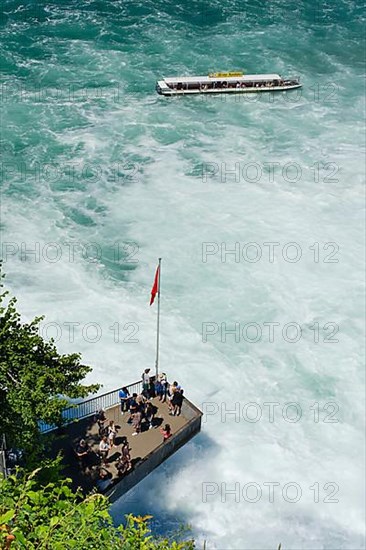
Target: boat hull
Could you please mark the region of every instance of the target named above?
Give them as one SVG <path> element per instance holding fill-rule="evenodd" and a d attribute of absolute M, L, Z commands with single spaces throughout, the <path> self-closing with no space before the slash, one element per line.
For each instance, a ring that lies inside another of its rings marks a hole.
<path fill-rule="evenodd" d="M 161 89 L 158 85 L 156 89 L 158 94 L 166 96 L 185 95 L 195 95 L 199 94 L 203 95 L 214 94 L 236 94 L 251 93 L 274 92 L 279 92 L 294 89 L 301 88 L 303 84 L 297 83 L 299 84 L 286 85 L 269 87 L 269 86 L 262 87 L 240 88 L 231 88 L 209 89 L 204 90 L 200 89 L 183 90 L 165 89 Z"/>

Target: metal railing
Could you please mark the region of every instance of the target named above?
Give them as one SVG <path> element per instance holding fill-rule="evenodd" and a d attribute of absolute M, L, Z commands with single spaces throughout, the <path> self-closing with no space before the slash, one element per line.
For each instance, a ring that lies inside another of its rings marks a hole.
<path fill-rule="evenodd" d="M 62 413 L 63 421 L 64 419 L 63 425 L 66 425 L 76 420 L 82 419 L 97 413 L 101 409 L 105 410 L 120 403 L 119 392 L 122 387 L 103 394 L 86 400 L 85 400 L 66 408 Z M 140 381 L 123 387 L 126 387 L 131 395 L 134 393 L 140 394 L 142 390 L 142 381 Z M 57 425 L 52 425 L 41 422 L 39 424 L 41 433 L 45 433 L 57 429 Z"/>

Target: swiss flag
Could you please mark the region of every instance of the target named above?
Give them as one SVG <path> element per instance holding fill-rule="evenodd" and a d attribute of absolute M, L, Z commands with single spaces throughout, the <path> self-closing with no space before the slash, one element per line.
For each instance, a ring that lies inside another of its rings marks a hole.
<path fill-rule="evenodd" d="M 160 266 L 158 266 L 156 270 L 153 286 L 151 292 L 150 306 L 152 305 L 155 299 L 155 297 L 158 292 L 159 286 Z"/>

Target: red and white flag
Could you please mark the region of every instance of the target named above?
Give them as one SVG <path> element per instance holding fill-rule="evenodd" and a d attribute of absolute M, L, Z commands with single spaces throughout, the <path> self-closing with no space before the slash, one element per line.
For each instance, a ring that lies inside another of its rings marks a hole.
<path fill-rule="evenodd" d="M 158 266 L 156 270 L 153 286 L 151 292 L 150 306 L 152 305 L 155 299 L 156 294 L 159 292 L 159 282 L 160 270 L 160 266 Z"/>

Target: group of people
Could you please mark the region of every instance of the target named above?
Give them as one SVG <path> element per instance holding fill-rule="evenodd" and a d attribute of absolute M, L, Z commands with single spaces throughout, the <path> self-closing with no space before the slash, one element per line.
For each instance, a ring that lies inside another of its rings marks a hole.
<path fill-rule="evenodd" d="M 114 420 L 108 420 L 103 409 L 96 414 L 96 420 L 98 424 L 100 440 L 98 448 L 98 453 L 100 461 L 99 467 L 97 470 L 100 479 L 106 479 L 108 472 L 105 468 L 108 467 L 108 457 L 109 453 L 113 447 L 117 447 L 116 442 L 117 429 Z M 91 448 L 85 439 L 81 439 L 75 450 L 77 456 L 80 462 L 81 467 L 83 471 L 90 469 L 93 473 L 95 464 L 99 460 L 92 460 L 92 454 L 95 458 L 96 453 Z M 120 443 L 121 449 L 116 465 L 119 477 L 128 472 L 132 467 L 130 452 L 131 448 L 126 437 L 123 437 Z"/>
<path fill-rule="evenodd" d="M 166 374 L 164 373 L 159 374 L 156 379 L 150 376 L 150 370 L 148 367 L 142 374 L 142 391 L 139 396 L 136 392 L 130 395 L 128 390 L 125 386 L 120 390 L 119 395 L 121 406 L 121 415 L 128 411 L 130 416 L 127 422 L 132 424 L 134 429 L 133 436 L 138 435 L 142 430 L 142 423 L 145 422 L 149 429 L 156 428 L 157 424 L 154 421 L 157 410 L 150 399 L 157 397 L 160 402 L 168 402 L 169 414 L 175 416 L 180 416 L 183 400 L 183 390 L 176 380 L 170 385 L 168 384 Z"/>
<path fill-rule="evenodd" d="M 159 420 L 154 418 L 159 409 L 153 404 L 152 399 L 156 398 L 161 402 L 167 402 L 170 416 L 180 416 L 183 400 L 183 388 L 175 381 L 169 385 L 166 374 L 162 373 L 155 377 L 150 376 L 150 369 L 146 368 L 142 374 L 142 390 L 140 394 L 134 393 L 130 394 L 127 387 L 123 387 L 119 392 L 121 414 L 129 413 L 128 424 L 132 424 L 133 430 L 132 436 L 136 436 L 141 433 L 143 424 L 149 427 L 146 429 L 158 428 Z M 103 409 L 100 409 L 96 416 L 100 440 L 98 448 L 99 461 L 99 482 L 105 482 L 109 475 L 106 469 L 109 465 L 108 458 L 110 451 L 115 447 L 122 445 L 116 465 L 119 476 L 123 476 L 132 469 L 131 450 L 126 436 L 122 437 L 122 441 L 117 444 L 116 437 L 119 428 L 113 419 L 108 420 Z M 89 466 L 92 450 L 85 439 L 81 439 L 75 451 L 84 472 Z M 171 426 L 167 423 L 160 430 L 164 443 L 172 436 Z"/>

